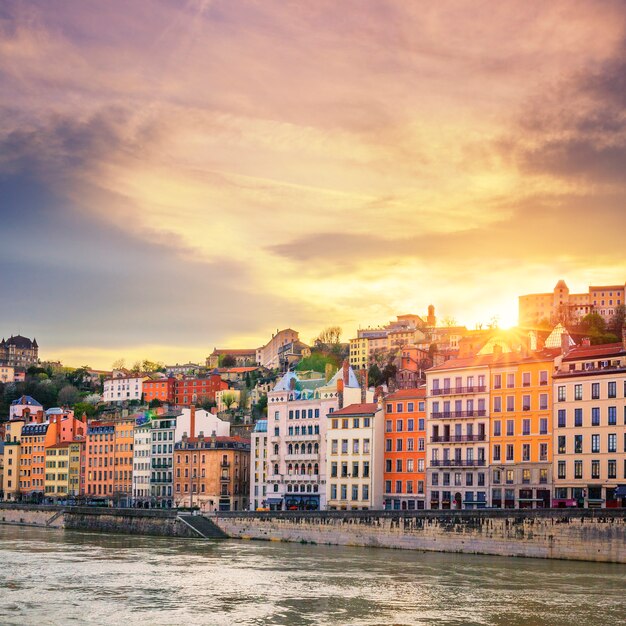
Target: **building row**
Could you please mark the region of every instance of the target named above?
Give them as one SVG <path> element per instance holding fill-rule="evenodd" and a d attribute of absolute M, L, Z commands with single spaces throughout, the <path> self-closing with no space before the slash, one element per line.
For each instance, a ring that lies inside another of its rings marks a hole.
<path fill-rule="evenodd" d="M 296 373 L 287 373 L 268 395 L 268 419 L 258 422 L 252 437 L 251 455 L 250 502 L 254 508 L 285 509 L 378 509 L 544 508 L 554 506 L 610 507 L 626 505 L 626 337 L 617 344 L 571 346 L 565 334 L 562 347 L 505 351 L 496 343 L 483 352 L 461 359 L 453 359 L 426 371 L 426 386 L 387 394 L 365 388 L 365 378 L 346 364 L 332 379 L 301 380 Z"/>

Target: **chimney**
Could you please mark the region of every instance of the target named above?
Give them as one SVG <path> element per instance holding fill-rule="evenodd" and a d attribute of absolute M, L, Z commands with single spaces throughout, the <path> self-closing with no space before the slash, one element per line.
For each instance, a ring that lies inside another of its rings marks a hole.
<path fill-rule="evenodd" d="M 216 430 L 212 431 L 210 441 L 211 439 L 211 448 L 215 448 L 216 444 Z"/>
<path fill-rule="evenodd" d="M 344 398 L 344 383 L 343 379 L 339 379 L 338 378 L 337 383 L 338 408 L 341 409 L 343 408 Z"/>
<path fill-rule="evenodd" d="M 503 352 L 502 346 L 499 344 L 495 344 L 493 347 L 493 355 L 496 357 L 502 356 Z"/>
<path fill-rule="evenodd" d="M 368 371 L 369 370 L 365 369 L 363 371 L 361 383 L 361 403 L 365 403 L 367 398 L 368 378 Z"/>
<path fill-rule="evenodd" d="M 200 431 L 198 437 L 198 441 L 199 443 L 203 443 L 204 441 L 204 432 L 202 431 Z"/>
<path fill-rule="evenodd" d="M 590 347 L 591 344 L 590 339 L 589 337 L 584 337 L 582 340 L 581 345 L 585 347 Z"/>
<path fill-rule="evenodd" d="M 567 332 L 563 332 L 561 335 L 561 354 L 564 355 L 568 353 L 569 349 L 569 336 Z"/>
<path fill-rule="evenodd" d="M 195 405 L 192 404 L 190 407 L 190 436 L 192 439 L 195 435 Z"/>
<path fill-rule="evenodd" d="M 347 359 L 343 362 L 342 370 L 343 370 L 342 374 L 344 386 L 349 386 L 349 363 Z"/>

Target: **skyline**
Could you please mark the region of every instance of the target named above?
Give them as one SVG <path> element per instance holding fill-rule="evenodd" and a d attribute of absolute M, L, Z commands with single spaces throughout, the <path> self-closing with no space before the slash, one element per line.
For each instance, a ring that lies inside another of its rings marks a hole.
<path fill-rule="evenodd" d="M 626 147 L 626 83 L 626 7 L 622 2 L 592 3 L 497 3 L 399 6 L 388 2 L 346 3 L 340 15 L 330 3 L 187 2 L 183 7 L 165 2 L 94 5 L 47 2 L 7 2 L 0 10 L 0 287 L 4 295 L 1 333 L 37 336 L 45 356 L 76 366 L 108 367 L 115 359 L 203 360 L 214 347 L 257 347 L 278 328 L 293 327 L 306 343 L 327 325 L 341 325 L 345 342 L 359 326 L 376 325 L 406 312 L 421 315 L 434 303 L 439 318 L 452 317 L 471 328 L 497 315 L 503 328 L 516 323 L 519 294 L 549 291 L 561 277 L 575 293 L 593 284 L 623 283 L 626 267 L 623 251 Z"/>

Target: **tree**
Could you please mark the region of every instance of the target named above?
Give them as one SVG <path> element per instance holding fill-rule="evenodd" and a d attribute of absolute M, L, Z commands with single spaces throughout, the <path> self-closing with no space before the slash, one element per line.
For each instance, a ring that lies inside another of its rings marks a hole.
<path fill-rule="evenodd" d="M 73 407 L 74 413 L 76 418 L 80 419 L 84 414 L 89 419 L 95 415 L 97 411 L 95 405 L 82 401 L 84 402 L 76 402 Z"/>
<path fill-rule="evenodd" d="M 154 398 L 150 401 L 149 406 L 149 408 L 155 408 L 160 407 L 162 406 L 162 402 L 158 398 Z"/>
<path fill-rule="evenodd" d="M 320 373 L 325 374 L 326 364 L 330 363 L 336 369 L 339 365 L 336 358 L 332 355 L 329 355 L 323 352 L 317 350 L 312 352 L 310 356 L 301 359 L 296 368 L 299 371 L 303 371 L 312 370 Z"/>
<path fill-rule="evenodd" d="M 389 383 L 390 379 L 395 379 L 397 372 L 397 366 L 390 360 L 385 366 L 381 373 L 382 378 L 384 383 Z"/>
<path fill-rule="evenodd" d="M 226 406 L 227 410 L 230 410 L 231 406 L 236 403 L 237 400 L 235 394 L 231 392 L 227 392 L 222 395 L 222 403 Z"/>
<path fill-rule="evenodd" d="M 319 349 L 323 349 L 324 348 L 329 349 L 333 346 L 340 343 L 340 339 L 342 334 L 342 329 L 338 326 L 329 326 L 321 331 L 317 337 L 313 341 L 314 346 Z"/>
<path fill-rule="evenodd" d="M 233 355 L 227 354 L 223 356 L 221 363 L 222 366 L 228 368 L 236 366 L 236 359 Z"/>
<path fill-rule="evenodd" d="M 609 324 L 608 330 L 619 338 L 621 338 L 622 333 L 626 320 L 626 305 L 623 304 L 616 307 L 614 315 Z"/>
<path fill-rule="evenodd" d="M 580 333 L 588 336 L 592 345 L 611 343 L 615 343 L 619 341 L 618 336 L 607 331 L 607 326 L 603 317 L 599 314 L 595 312 L 591 312 L 582 318 L 577 329 Z"/>
<path fill-rule="evenodd" d="M 205 399 L 200 405 L 202 409 L 211 412 L 211 409 L 215 408 L 217 403 L 213 400 L 209 399 Z"/>
<path fill-rule="evenodd" d="M 383 381 L 381 371 L 377 363 L 373 363 L 369 368 L 368 373 L 368 384 L 375 387 L 380 385 Z"/>
<path fill-rule="evenodd" d="M 457 325 L 457 322 L 455 318 L 451 316 L 446 316 L 442 321 L 443 326 L 448 327 L 453 327 Z"/>
<path fill-rule="evenodd" d="M 80 394 L 77 388 L 72 385 L 65 385 L 59 392 L 57 398 L 57 403 L 62 406 L 72 406 L 79 402 Z"/>
<path fill-rule="evenodd" d="M 124 369 L 125 365 L 125 360 L 124 358 L 120 358 L 118 359 L 112 363 L 112 366 L 111 366 L 113 370 L 120 370 Z"/>
<path fill-rule="evenodd" d="M 258 402 L 253 406 L 253 411 L 257 417 L 262 416 L 267 414 L 267 407 L 268 399 L 266 394 L 260 397 Z"/>

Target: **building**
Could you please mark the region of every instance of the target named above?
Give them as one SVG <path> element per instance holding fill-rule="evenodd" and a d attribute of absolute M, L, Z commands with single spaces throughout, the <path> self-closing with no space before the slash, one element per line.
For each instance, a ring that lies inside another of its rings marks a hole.
<path fill-rule="evenodd" d="M 194 432 L 203 432 L 208 436 L 215 435 L 221 437 L 226 437 L 230 436 L 230 422 L 221 419 L 216 415 L 206 410 L 196 409 L 195 406 L 183 408 L 177 411 L 178 415 L 176 419 L 175 434 L 175 442 L 182 441 L 183 436 L 190 434 L 192 429 L 192 412 L 193 414 L 193 426 Z"/>
<path fill-rule="evenodd" d="M 171 376 L 170 377 L 148 378 L 143 381 L 142 389 L 143 395 L 143 400 L 146 404 L 156 400 L 162 403 L 173 403 L 175 400 L 175 378 Z"/>
<path fill-rule="evenodd" d="M 327 383 L 325 378 L 302 378 L 298 372 L 286 372 L 268 395 L 267 454 L 267 478 L 265 506 L 274 510 L 289 509 L 305 509 L 314 510 L 326 508 L 326 491 L 324 487 L 326 479 L 326 415 L 347 404 L 360 402 L 363 396 L 371 400 L 373 393 L 361 388 L 353 370 L 344 362 L 342 367 Z"/>
<path fill-rule="evenodd" d="M 18 418 L 11 421 L 6 424 L 6 430 L 3 454 L 3 468 L 4 478 L 3 482 L 4 498 L 7 501 L 15 501 L 21 499 L 20 482 L 21 452 L 21 432 L 25 424 L 24 420 Z"/>
<path fill-rule="evenodd" d="M 43 406 L 36 400 L 30 396 L 24 395 L 12 401 L 9 411 L 9 419 L 11 420 L 23 418 L 25 421 L 29 422 L 35 419 L 39 419 L 39 421 L 43 421 Z"/>
<path fill-rule="evenodd" d="M 485 508 L 488 504 L 489 396 L 489 367 L 494 355 L 479 355 L 463 359 L 453 359 L 426 372 L 427 386 L 427 428 L 428 434 L 427 457 L 427 508 L 436 509 Z"/>
<path fill-rule="evenodd" d="M 198 364 L 192 363 L 190 362 L 186 364 L 182 364 L 169 365 L 165 367 L 167 377 L 195 376 L 198 375 L 203 368 Z"/>
<path fill-rule="evenodd" d="M 589 286 L 587 293 L 571 294 L 564 280 L 559 280 L 551 293 L 528 294 L 519 297 L 519 326 L 524 327 L 534 327 L 542 320 L 557 321 L 576 321 L 591 312 L 597 312 L 608 322 L 613 318 L 620 306 L 626 302 L 625 285 Z"/>
<path fill-rule="evenodd" d="M 279 369 L 284 372 L 295 367 L 303 358 L 308 358 L 311 354 L 311 348 L 298 339 L 281 345 L 278 349 L 278 355 Z"/>
<path fill-rule="evenodd" d="M 426 472 L 425 468 L 426 458 L 426 389 L 423 387 L 418 389 L 408 389 L 397 391 L 385 397 L 383 405 L 385 429 L 384 472 L 384 504 L 386 509 L 416 510 L 426 508 Z"/>
<path fill-rule="evenodd" d="M 70 490 L 69 481 L 70 476 L 69 472 L 70 466 L 70 442 L 64 442 L 47 447 L 45 451 L 45 496 L 54 500 L 63 499 L 67 498 Z"/>
<path fill-rule="evenodd" d="M 133 433 L 133 452 L 132 497 L 134 506 L 145 508 L 149 508 L 151 501 L 151 486 L 152 466 L 151 462 L 152 442 L 152 426 L 151 419 L 142 417 L 136 421 Z"/>
<path fill-rule="evenodd" d="M 109 403 L 119 403 L 131 401 L 142 401 L 143 385 L 144 381 L 149 378 L 142 374 L 128 374 L 126 375 L 118 375 L 104 380 L 103 385 L 103 401 Z"/>
<path fill-rule="evenodd" d="M 85 447 L 85 495 L 90 499 L 105 499 L 109 502 L 113 502 L 114 492 L 114 479 L 113 474 L 115 465 L 114 458 L 115 432 L 115 423 L 94 421 L 87 428 Z"/>
<path fill-rule="evenodd" d="M 433 366 L 433 361 L 428 351 L 412 345 L 406 345 L 402 347 L 400 355 L 400 361 L 396 377 L 396 385 L 397 389 L 414 389 L 425 382 L 425 370 Z"/>
<path fill-rule="evenodd" d="M 267 480 L 267 435 L 268 419 L 257 420 L 251 436 L 250 475 L 250 506 L 251 510 L 256 510 L 262 508 L 267 508 L 266 498 Z"/>
<path fill-rule="evenodd" d="M 192 430 L 192 435 L 183 437 L 181 441 L 175 444 L 175 466 L 174 495 L 176 506 L 197 506 L 203 511 L 241 511 L 249 509 L 250 442 L 239 437 L 206 437 L 202 431 L 195 437 Z"/>
<path fill-rule="evenodd" d="M 177 420 L 181 412 L 176 411 L 168 411 L 161 414 L 154 415 L 151 420 L 152 428 L 151 471 L 150 482 L 151 486 L 150 503 L 151 508 L 171 508 L 174 503 L 173 495 L 174 485 L 173 463 L 174 457 L 174 446 Z"/>
<path fill-rule="evenodd" d="M 257 365 L 270 369 L 281 369 L 281 361 L 280 357 L 282 348 L 299 340 L 299 333 L 290 328 L 282 330 L 277 330 L 268 343 L 256 350 L 256 361 Z"/>
<path fill-rule="evenodd" d="M 547 508 L 551 507 L 552 487 L 552 377 L 555 359 L 560 356 L 560 350 L 549 349 L 537 352 L 494 354 L 490 368 L 490 388 L 491 416 L 489 430 L 490 460 L 491 506 L 499 508 Z"/>
<path fill-rule="evenodd" d="M 204 377 L 183 378 L 175 381 L 174 392 L 174 402 L 178 405 L 182 405 L 201 404 L 208 401 L 215 402 L 215 393 L 218 391 L 228 389 L 230 385 L 222 379 L 217 370 L 214 370 L 212 374 Z"/>
<path fill-rule="evenodd" d="M 15 366 L 4 365 L 0 362 L 0 382 L 5 384 L 14 382 L 15 376 Z"/>
<path fill-rule="evenodd" d="M 376 402 L 352 404 L 327 414 L 326 446 L 329 469 L 326 481 L 326 505 L 329 510 L 383 509 L 384 431 L 382 406 Z"/>
<path fill-rule="evenodd" d="M 132 506 L 132 484 L 133 462 L 134 428 L 135 419 L 125 419 L 120 421 L 116 421 L 114 425 L 115 430 L 114 453 L 113 498 L 116 505 L 121 506 Z"/>
<path fill-rule="evenodd" d="M 619 343 L 591 346 L 587 344 L 565 350 L 560 366 L 553 376 L 553 389 L 554 409 L 553 413 L 554 477 L 554 506 L 576 506 L 588 508 L 626 506 L 626 498 L 617 494 L 617 489 L 626 484 L 626 333 L 623 333 L 623 341 Z"/>
<path fill-rule="evenodd" d="M 11 366 L 15 368 L 22 368 L 26 369 L 39 363 L 38 346 L 36 339 L 31 340 L 20 335 L 15 335 L 6 340 L 3 338 L 0 342 L 0 364 Z"/>
<path fill-rule="evenodd" d="M 220 349 L 214 348 L 214 349 L 210 356 L 206 358 L 206 367 L 212 369 L 222 367 L 223 359 L 227 356 L 232 358 L 236 367 L 252 366 L 256 364 L 257 349 Z"/>

